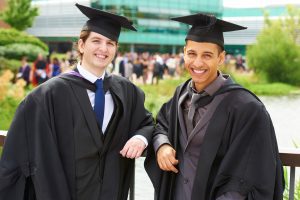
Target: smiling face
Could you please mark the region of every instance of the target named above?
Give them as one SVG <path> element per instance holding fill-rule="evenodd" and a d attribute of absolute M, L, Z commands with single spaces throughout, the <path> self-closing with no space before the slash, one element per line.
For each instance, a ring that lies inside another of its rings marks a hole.
<path fill-rule="evenodd" d="M 90 32 L 90 33 L 86 40 L 80 39 L 78 42 L 78 49 L 81 55 L 81 65 L 89 71 L 98 77 L 102 75 L 105 70 L 106 67 L 110 64 L 114 57 L 116 53 L 117 49 L 117 42 L 110 39 L 100 34 L 94 32 Z"/>
<path fill-rule="evenodd" d="M 197 42 L 188 40 L 184 49 L 184 55 L 185 67 L 191 76 L 194 83 L 194 88 L 199 92 L 201 91 L 217 78 L 217 73 L 219 65 L 223 64 L 225 57 L 225 51 L 222 51 L 218 45 L 211 43 L 201 42 Z"/>

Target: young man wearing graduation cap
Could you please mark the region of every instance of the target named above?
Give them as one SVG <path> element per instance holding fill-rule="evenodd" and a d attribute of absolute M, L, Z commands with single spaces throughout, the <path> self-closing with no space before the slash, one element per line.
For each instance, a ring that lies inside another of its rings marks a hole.
<path fill-rule="evenodd" d="M 145 167 L 155 188 L 155 199 L 160 200 L 259 200 L 282 199 L 283 186 L 282 173 L 282 167 L 279 157 L 276 139 L 271 119 L 263 104 L 254 94 L 237 84 L 227 75 L 223 75 L 218 69 L 225 59 L 223 32 L 241 30 L 246 28 L 241 26 L 220 20 L 213 16 L 199 13 L 194 15 L 175 18 L 172 20 L 192 25 L 186 37 L 186 44 L 184 48 L 185 69 L 189 72 L 191 79 L 178 86 L 173 97 L 163 105 L 157 116 L 157 123 L 153 137 L 153 149 L 149 149 L 145 163 Z"/>
<path fill-rule="evenodd" d="M 105 69 L 114 57 L 117 49 L 119 33 L 122 27 L 132 30 L 136 30 L 127 18 L 77 4 L 80 11 L 89 18 L 82 30 L 77 45 L 80 56 L 80 61 L 74 71 L 52 79 L 38 87 L 25 98 L 20 105 L 7 135 L 0 164 L 0 200 L 34 199 L 77 200 L 127 200 L 129 185 L 133 176 L 134 164 L 134 158 L 138 158 L 145 149 L 153 131 L 153 123 L 152 116 L 144 108 L 144 93 L 125 78 L 106 74 Z"/>

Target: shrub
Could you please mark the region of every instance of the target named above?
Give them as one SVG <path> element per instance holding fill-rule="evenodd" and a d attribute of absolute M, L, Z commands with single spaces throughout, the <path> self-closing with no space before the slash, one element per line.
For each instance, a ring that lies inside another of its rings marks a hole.
<path fill-rule="evenodd" d="M 283 82 L 292 84 L 296 85 L 300 85 L 300 48 L 295 43 L 291 37 L 283 30 L 279 24 L 276 24 L 271 27 L 266 29 L 258 36 L 256 44 L 247 48 L 247 58 L 250 68 L 252 68 L 258 73 L 265 74 L 268 81 L 273 82 Z"/>
<path fill-rule="evenodd" d="M 28 60 L 30 61 L 34 61 L 39 53 L 43 54 L 45 57 L 48 53 L 38 46 L 31 44 L 17 43 L 13 43 L 15 44 L 11 44 L 0 47 L 0 55 L 8 59 L 16 59 L 20 60 L 23 56 L 27 56 Z"/>
<path fill-rule="evenodd" d="M 21 100 L 20 99 L 8 98 L 3 99 L 5 100 L 0 101 L 0 111 L 1 115 L 0 126 L 0 130 L 8 130 L 11 123 L 14 115 L 19 104 Z"/>
<path fill-rule="evenodd" d="M 270 21 L 266 17 L 265 23 L 265 27 L 262 31 L 257 38 L 257 42 L 254 45 L 247 47 L 247 58 L 249 67 L 253 69 L 257 72 L 265 75 L 268 81 L 273 82 L 282 82 L 291 84 L 296 85 L 300 85 L 300 48 L 297 44 L 293 32 L 296 31 L 297 23 L 296 18 L 293 18 L 293 9 L 288 9 L 289 16 L 283 20 Z"/>
<path fill-rule="evenodd" d="M 2 71 L 8 69 L 14 72 L 15 73 L 17 73 L 18 70 L 21 65 L 21 62 L 18 60 L 11 59 L 7 59 L 3 57 L 0 56 L 0 71 Z M 1 53 L 1 49 L 0 51 Z"/>
<path fill-rule="evenodd" d="M 7 70 L 2 72 L 0 76 L 0 114 L 1 112 L 0 121 L 0 130 L 7 130 L 9 127 L 17 107 L 20 102 L 24 97 L 25 96 L 25 92 L 24 87 L 26 84 L 24 80 L 20 79 L 14 84 L 11 83 L 12 78 L 13 80 L 14 75 L 11 71 Z"/>
<path fill-rule="evenodd" d="M 1 29 L 0 27 L 0 46 L 5 46 L 5 45 L 17 43 L 30 44 L 38 46 L 44 50 L 44 51 L 48 52 L 48 46 L 43 42 L 39 39 L 24 32 L 21 32 L 17 30 L 13 29 Z"/>

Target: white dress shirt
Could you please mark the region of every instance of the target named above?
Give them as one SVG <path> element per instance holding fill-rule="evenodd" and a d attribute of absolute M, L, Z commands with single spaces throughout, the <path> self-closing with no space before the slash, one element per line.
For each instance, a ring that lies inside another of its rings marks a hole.
<path fill-rule="evenodd" d="M 105 94 L 105 104 L 103 121 L 102 128 L 102 133 L 105 133 L 105 131 L 107 127 L 113 113 L 114 109 L 114 103 L 110 91 L 108 90 Z M 93 74 L 87 70 L 78 63 L 77 66 L 77 68 L 79 72 L 84 78 L 94 84 L 97 79 L 100 79 L 104 80 L 105 74 L 105 72 L 103 73 L 101 77 L 98 77 Z M 87 93 L 91 104 L 93 109 L 94 109 L 95 93 L 96 92 L 90 91 L 92 90 L 87 89 Z M 144 136 L 140 135 L 136 135 L 132 137 L 141 139 L 145 144 L 146 146 L 148 145 L 148 141 L 147 140 Z"/>

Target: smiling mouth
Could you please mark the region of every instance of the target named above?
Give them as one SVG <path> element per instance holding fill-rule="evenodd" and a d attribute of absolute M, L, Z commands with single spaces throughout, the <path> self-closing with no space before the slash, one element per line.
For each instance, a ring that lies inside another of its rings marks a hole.
<path fill-rule="evenodd" d="M 95 54 L 97 58 L 101 59 L 105 59 L 109 56 L 103 55 Z"/>
<path fill-rule="evenodd" d="M 194 72 L 192 73 L 199 74 L 203 74 L 208 70 L 203 69 L 199 70 L 191 68 L 193 69 L 190 69 Z"/>

